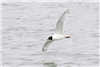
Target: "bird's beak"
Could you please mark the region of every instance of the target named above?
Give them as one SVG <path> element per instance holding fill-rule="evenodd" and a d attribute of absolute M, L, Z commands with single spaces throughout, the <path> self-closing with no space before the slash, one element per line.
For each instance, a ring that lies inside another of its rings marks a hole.
<path fill-rule="evenodd" d="M 47 41 L 49 40 L 48 38 Z"/>
<path fill-rule="evenodd" d="M 70 36 L 65 37 L 68 38 L 70 38 Z"/>

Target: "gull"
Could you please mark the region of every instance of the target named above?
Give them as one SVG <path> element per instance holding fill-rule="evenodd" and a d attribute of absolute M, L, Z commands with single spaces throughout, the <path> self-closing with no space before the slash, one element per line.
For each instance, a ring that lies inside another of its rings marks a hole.
<path fill-rule="evenodd" d="M 56 29 L 54 35 L 48 37 L 48 38 L 42 49 L 42 51 L 47 51 L 51 44 L 52 43 L 55 41 L 60 40 L 67 38 L 70 38 L 70 35 L 63 35 L 63 31 L 64 23 L 66 20 L 68 16 L 69 12 L 69 10 L 66 10 L 59 19 L 56 25 Z"/>

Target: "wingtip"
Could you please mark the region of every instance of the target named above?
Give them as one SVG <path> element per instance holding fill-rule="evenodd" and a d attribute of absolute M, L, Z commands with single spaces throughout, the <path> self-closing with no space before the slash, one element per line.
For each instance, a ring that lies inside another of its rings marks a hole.
<path fill-rule="evenodd" d="M 47 49 L 42 49 L 43 52 L 47 51 Z"/>
<path fill-rule="evenodd" d="M 69 9 L 68 9 L 64 12 L 69 13 Z"/>
<path fill-rule="evenodd" d="M 69 9 L 68 9 L 62 14 L 68 14 L 69 13 Z"/>

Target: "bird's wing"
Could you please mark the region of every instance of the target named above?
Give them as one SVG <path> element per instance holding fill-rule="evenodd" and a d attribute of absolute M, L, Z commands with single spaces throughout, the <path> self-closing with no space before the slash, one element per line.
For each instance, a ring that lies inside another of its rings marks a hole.
<path fill-rule="evenodd" d="M 42 51 L 47 51 L 47 50 L 52 42 L 54 42 L 54 40 L 51 40 L 47 41 L 44 45 L 42 49 Z"/>
<path fill-rule="evenodd" d="M 55 34 L 63 34 L 63 30 L 64 22 L 65 22 L 69 12 L 69 10 L 66 10 L 59 19 L 56 25 L 56 29 Z"/>

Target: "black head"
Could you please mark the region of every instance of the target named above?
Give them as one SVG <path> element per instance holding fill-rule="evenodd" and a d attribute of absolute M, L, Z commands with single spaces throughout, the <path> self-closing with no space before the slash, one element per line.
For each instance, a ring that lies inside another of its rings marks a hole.
<path fill-rule="evenodd" d="M 51 36 L 47 38 L 50 40 L 52 40 L 54 38 Z"/>

